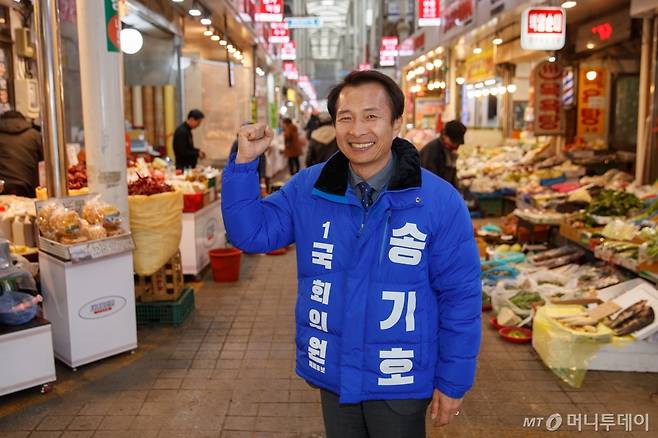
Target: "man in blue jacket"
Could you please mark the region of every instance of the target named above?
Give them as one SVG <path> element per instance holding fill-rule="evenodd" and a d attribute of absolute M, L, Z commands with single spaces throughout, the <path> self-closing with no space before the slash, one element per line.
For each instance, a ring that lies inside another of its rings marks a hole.
<path fill-rule="evenodd" d="M 298 270 L 298 295 L 296 307 L 296 373 L 320 391 L 328 438 L 373 437 L 425 437 L 425 411 L 429 404 L 434 425 L 446 425 L 458 414 L 462 399 L 473 383 L 481 335 L 481 293 L 479 257 L 467 208 L 453 186 L 420 167 L 416 147 L 398 137 L 404 108 L 404 95 L 392 79 L 375 71 L 352 72 L 328 96 L 328 108 L 334 122 L 339 151 L 325 163 L 303 170 L 274 195 L 259 199 L 258 157 L 271 142 L 273 133 L 264 125 L 251 125 L 240 130 L 238 155 L 231 157 L 223 174 L 222 206 L 225 225 L 232 244 L 248 252 L 267 252 L 296 242 Z"/>

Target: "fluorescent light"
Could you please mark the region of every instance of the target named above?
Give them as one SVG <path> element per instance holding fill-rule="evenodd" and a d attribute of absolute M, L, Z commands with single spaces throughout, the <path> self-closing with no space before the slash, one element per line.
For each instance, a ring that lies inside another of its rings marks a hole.
<path fill-rule="evenodd" d="M 430 91 L 433 90 L 434 90 L 434 83 L 429 83 L 427 87 L 429 91 L 430 89 Z"/>
<path fill-rule="evenodd" d="M 597 71 L 593 70 L 590 70 L 586 72 L 586 79 L 590 81 L 595 81 L 598 75 Z"/>
<path fill-rule="evenodd" d="M 431 63 L 427 63 L 425 67 L 426 67 L 427 70 L 433 70 L 434 68 L 434 64 L 430 62 Z"/>
<path fill-rule="evenodd" d="M 493 39 L 492 42 L 494 45 L 499 45 L 503 43 L 503 39 L 499 37 L 497 37 Z"/>
<path fill-rule="evenodd" d="M 463 85 L 465 82 L 465 78 L 463 77 L 457 77 L 456 80 L 455 80 L 458 85 Z"/>
<path fill-rule="evenodd" d="M 233 53 L 237 50 L 234 47 L 230 46 L 228 48 L 228 52 L 232 54 Z"/>
<path fill-rule="evenodd" d="M 596 44 L 589 42 L 591 43 L 587 43 L 586 48 L 592 50 L 590 49 L 594 49 L 595 45 Z"/>
<path fill-rule="evenodd" d="M 514 84 L 509 84 L 506 89 L 508 93 L 515 93 L 516 89 L 517 91 L 517 86 Z"/>
<path fill-rule="evenodd" d="M 475 47 L 473 50 L 473 54 L 481 54 L 483 50 L 479 47 Z"/>
<path fill-rule="evenodd" d="M 425 55 L 422 55 L 419 59 L 420 62 L 425 62 L 427 58 Z"/>
<path fill-rule="evenodd" d="M 183 0 L 172 0 L 172 2 L 177 3 L 181 3 L 185 1 Z"/>
<path fill-rule="evenodd" d="M 566 1 L 561 4 L 561 6 L 562 8 L 567 9 L 575 7 L 577 4 L 577 2 L 575 1 Z"/>
<path fill-rule="evenodd" d="M 438 68 L 439 68 L 443 65 L 443 61 L 440 59 L 435 59 L 433 62 L 434 66 Z"/>
<path fill-rule="evenodd" d="M 502 85 L 498 87 L 498 93 L 501 95 L 503 95 L 507 93 L 507 88 L 503 85 Z"/>
<path fill-rule="evenodd" d="M 220 39 L 219 35 L 212 35 L 211 38 L 212 41 L 219 41 Z"/>
<path fill-rule="evenodd" d="M 225 46 L 229 43 L 224 39 L 222 37 L 219 42 L 220 45 Z"/>
<path fill-rule="evenodd" d="M 202 12 L 198 9 L 194 7 L 195 8 L 190 9 L 188 12 L 190 16 L 197 17 L 202 15 Z"/>
<path fill-rule="evenodd" d="M 425 68 L 421 66 L 416 69 L 416 73 L 417 75 L 421 75 L 425 73 Z"/>
<path fill-rule="evenodd" d="M 212 20 L 210 18 L 204 17 L 205 18 L 201 18 L 200 23 L 203 25 L 210 25 L 212 24 Z"/>
<path fill-rule="evenodd" d="M 556 57 L 555 56 L 551 56 L 547 59 L 549 60 L 547 61 L 552 63 L 556 61 Z"/>
<path fill-rule="evenodd" d="M 204 36 L 208 36 L 209 37 L 213 35 L 215 33 L 210 29 L 206 29 L 203 33 Z"/>
<path fill-rule="evenodd" d="M 484 85 L 488 86 L 492 85 L 496 83 L 496 80 L 494 79 L 489 79 L 484 81 Z"/>

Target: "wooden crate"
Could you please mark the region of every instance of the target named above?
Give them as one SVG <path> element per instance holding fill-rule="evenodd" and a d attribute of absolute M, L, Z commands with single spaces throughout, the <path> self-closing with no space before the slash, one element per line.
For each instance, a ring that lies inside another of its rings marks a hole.
<path fill-rule="evenodd" d="M 171 301 L 176 301 L 181 295 L 184 289 L 184 283 L 180 250 L 165 265 L 155 273 L 149 276 L 142 276 L 135 274 L 135 292 L 137 301 L 142 302 Z"/>

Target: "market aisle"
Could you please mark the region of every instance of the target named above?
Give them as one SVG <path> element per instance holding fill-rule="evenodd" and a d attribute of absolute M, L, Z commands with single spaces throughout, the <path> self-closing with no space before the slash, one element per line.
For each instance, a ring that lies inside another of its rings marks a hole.
<path fill-rule="evenodd" d="M 42 397 L 25 394 L 0 399 L 0 413 L 20 402 L 25 407 L 0 420 L 0 437 L 216 437 L 321 437 L 323 429 L 318 394 L 293 374 L 294 346 L 295 254 L 291 252 L 281 257 L 244 256 L 241 282 L 229 285 L 217 284 L 207 281 L 199 285 L 195 315 L 179 328 L 152 328 L 139 330 L 140 349 L 135 356 L 124 355 L 81 369 L 76 374 L 57 368 L 61 380 L 53 394 Z M 538 432 L 521 427 L 525 416 L 547 416 L 556 412 L 563 415 L 584 413 L 648 413 L 653 421 L 658 421 L 658 399 L 650 397 L 658 390 L 658 374 L 589 373 L 581 390 L 570 389 L 544 368 L 529 345 L 511 345 L 500 340 L 495 332 L 483 323 L 484 341 L 476 384 L 455 424 L 443 429 L 428 429 L 431 437 L 537 436 Z M 651 436 L 641 432 L 619 436 Z M 572 431 L 549 436 L 574 436 Z M 578 437 L 591 436 L 583 431 Z"/>

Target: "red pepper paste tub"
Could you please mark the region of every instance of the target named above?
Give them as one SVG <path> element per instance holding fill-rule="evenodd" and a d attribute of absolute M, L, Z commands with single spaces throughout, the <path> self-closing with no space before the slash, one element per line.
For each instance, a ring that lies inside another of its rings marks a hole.
<path fill-rule="evenodd" d="M 241 252 L 238 248 L 222 248 L 209 251 L 209 255 L 211 263 L 211 266 L 214 282 L 233 282 L 239 280 Z"/>

